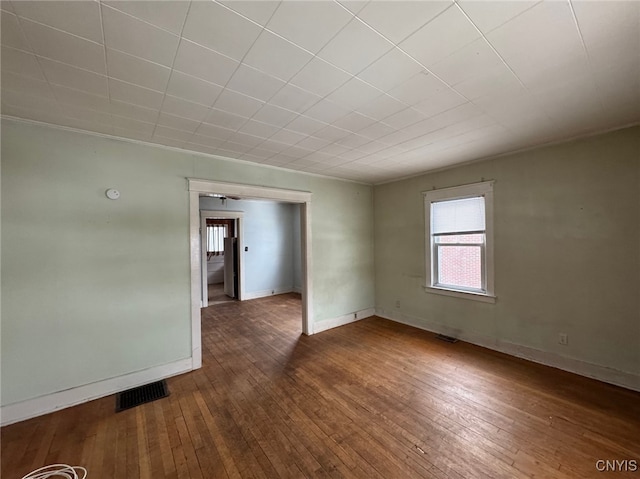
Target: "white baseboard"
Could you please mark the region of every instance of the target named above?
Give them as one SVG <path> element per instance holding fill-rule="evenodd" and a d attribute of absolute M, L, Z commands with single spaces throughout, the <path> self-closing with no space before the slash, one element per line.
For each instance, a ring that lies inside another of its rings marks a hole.
<path fill-rule="evenodd" d="M 321 321 L 314 324 L 314 334 L 351 323 L 371 316 L 375 315 L 375 308 L 369 308 L 338 317 Z"/>
<path fill-rule="evenodd" d="M 560 355 L 554 352 L 550 352 L 482 335 L 472 332 L 461 331 L 438 323 L 431 322 L 426 319 L 378 308 L 375 312 L 377 316 L 424 330 L 455 337 L 463 341 L 513 356 L 556 368 L 611 384 L 640 392 L 640 375 L 619 370 Z"/>
<path fill-rule="evenodd" d="M 289 293 L 295 291 L 290 287 L 288 288 L 272 289 L 260 291 L 252 292 L 245 292 L 243 296 L 243 300 L 248 300 L 260 298 L 275 295 Z"/>
<path fill-rule="evenodd" d="M 302 287 L 300 286 L 294 286 L 292 290 L 292 292 L 300 294 L 302 294 Z"/>
<path fill-rule="evenodd" d="M 0 425 L 4 426 L 93 400 L 135 387 L 187 372 L 192 370 L 192 359 L 188 358 L 167 364 L 150 368 L 121 376 L 57 392 L 43 396 L 0 407 Z"/>

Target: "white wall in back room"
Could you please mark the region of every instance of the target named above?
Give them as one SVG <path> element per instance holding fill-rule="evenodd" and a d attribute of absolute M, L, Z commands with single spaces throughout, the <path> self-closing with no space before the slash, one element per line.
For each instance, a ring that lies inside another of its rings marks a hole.
<path fill-rule="evenodd" d="M 216 255 L 207 261 L 207 284 L 218 284 L 224 282 L 224 256 L 220 255 Z"/>

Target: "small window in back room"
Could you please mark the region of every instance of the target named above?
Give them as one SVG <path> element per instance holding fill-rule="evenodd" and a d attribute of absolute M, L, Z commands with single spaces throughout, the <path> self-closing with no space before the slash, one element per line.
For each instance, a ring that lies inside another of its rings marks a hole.
<path fill-rule="evenodd" d="M 493 302 L 495 300 L 493 288 L 493 240 L 492 181 L 475 184 L 424 192 L 426 227 L 426 263 L 427 291 Z"/>
<path fill-rule="evenodd" d="M 214 224 L 212 225 L 207 225 L 207 253 L 224 254 L 224 239 L 227 235 L 227 225 L 218 225 Z"/>
<path fill-rule="evenodd" d="M 206 233 L 207 243 L 207 253 L 208 259 L 217 255 L 224 255 L 224 238 L 229 237 L 234 237 L 234 220 L 218 219 L 207 219 L 206 227 L 207 229 Z"/>

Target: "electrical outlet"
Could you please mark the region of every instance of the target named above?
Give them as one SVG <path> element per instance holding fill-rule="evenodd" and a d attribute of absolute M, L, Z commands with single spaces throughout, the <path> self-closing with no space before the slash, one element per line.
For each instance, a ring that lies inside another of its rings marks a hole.
<path fill-rule="evenodd" d="M 559 336 L 559 344 L 564 345 L 568 345 L 568 335 L 565 333 L 560 333 Z"/>
<path fill-rule="evenodd" d="M 396 308 L 400 308 L 401 302 L 400 304 L 400 300 L 396 300 L 395 305 Z"/>

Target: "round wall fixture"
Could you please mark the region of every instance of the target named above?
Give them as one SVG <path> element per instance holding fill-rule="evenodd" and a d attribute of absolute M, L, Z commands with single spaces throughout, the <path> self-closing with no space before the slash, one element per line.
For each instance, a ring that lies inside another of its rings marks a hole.
<path fill-rule="evenodd" d="M 107 189 L 106 194 L 107 198 L 112 199 L 110 200 L 115 200 L 119 199 L 120 195 L 120 192 L 116 189 L 111 188 L 113 189 Z"/>

